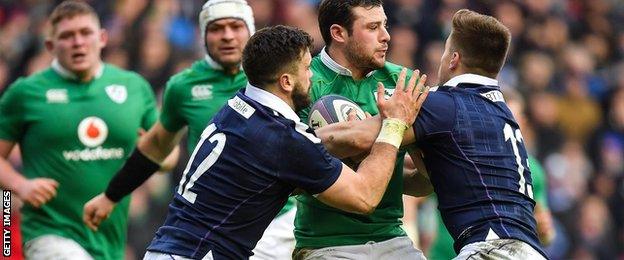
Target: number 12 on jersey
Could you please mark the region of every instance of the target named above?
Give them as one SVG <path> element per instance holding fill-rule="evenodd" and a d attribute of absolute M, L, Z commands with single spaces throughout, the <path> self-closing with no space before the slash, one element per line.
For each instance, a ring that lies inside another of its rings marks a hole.
<path fill-rule="evenodd" d="M 519 192 L 525 194 L 531 198 L 533 198 L 533 193 L 531 184 L 527 184 L 524 175 L 525 168 L 522 163 L 522 160 L 519 149 L 518 144 L 522 144 L 523 138 L 520 129 L 513 129 L 509 124 L 505 124 L 503 131 L 504 133 L 505 142 L 510 141 L 511 143 L 513 152 L 515 156 L 518 167 L 517 171 L 518 171 L 520 178 L 519 183 L 520 189 L 519 187 Z M 528 158 L 523 159 L 525 160 L 528 167 L 529 163 Z"/>
<path fill-rule="evenodd" d="M 193 152 L 181 178 L 177 192 L 188 201 L 191 203 L 195 202 L 197 194 L 189 190 L 201 176 L 203 174 L 215 163 L 221 154 L 225 146 L 226 140 L 225 134 L 221 133 L 214 133 L 217 129 L 214 123 L 207 126 L 201 135 L 201 139 Z M 207 156 L 206 156 L 192 173 L 190 177 L 189 172 L 194 162 L 199 158 L 196 158 L 198 152 L 202 147 L 206 140 L 217 144 Z M 189 178 L 188 183 L 184 184 Z"/>

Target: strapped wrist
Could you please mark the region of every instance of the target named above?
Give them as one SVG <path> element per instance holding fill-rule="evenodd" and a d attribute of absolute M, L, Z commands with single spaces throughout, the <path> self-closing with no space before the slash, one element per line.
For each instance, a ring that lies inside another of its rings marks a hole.
<path fill-rule="evenodd" d="M 408 129 L 408 125 L 400 119 L 392 118 L 387 118 L 383 120 L 381 129 L 379 134 L 375 142 L 381 142 L 390 144 L 394 146 L 399 149 L 403 138 L 404 132 Z"/>

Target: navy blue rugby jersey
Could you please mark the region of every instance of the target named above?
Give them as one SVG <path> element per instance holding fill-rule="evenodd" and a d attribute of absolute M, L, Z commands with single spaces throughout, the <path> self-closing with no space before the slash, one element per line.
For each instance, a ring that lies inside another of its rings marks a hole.
<path fill-rule="evenodd" d="M 337 179 L 342 169 L 342 163 L 328 153 L 314 133 L 307 125 L 300 122 L 298 116 L 284 101 L 261 89 L 248 85 L 246 89 L 242 90 L 217 114 L 202 133 L 201 138 L 188 163 L 176 193 L 169 207 L 169 212 L 164 224 L 158 230 L 147 250 L 199 259 L 210 253 L 215 259 L 247 259 L 266 228 L 283 206 L 294 189 L 301 188 L 311 194 L 321 193 L 331 186 Z"/>
<path fill-rule="evenodd" d="M 439 201 L 439 208 L 444 223 L 455 241 L 454 248 L 456 252 L 469 243 L 477 242 L 500 238 L 512 238 L 526 242 L 545 255 L 540 246 L 536 231 L 536 222 L 533 215 L 534 205 L 532 190 L 532 183 L 527 154 L 519 127 L 503 98 L 496 80 L 473 74 L 465 74 L 456 77 L 429 94 L 413 126 L 418 145 L 423 151 L 423 158 Z"/>

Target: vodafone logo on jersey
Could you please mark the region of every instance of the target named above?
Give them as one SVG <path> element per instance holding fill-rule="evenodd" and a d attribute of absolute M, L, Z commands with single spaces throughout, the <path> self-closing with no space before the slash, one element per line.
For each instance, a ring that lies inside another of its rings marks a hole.
<path fill-rule="evenodd" d="M 108 128 L 105 122 L 101 119 L 97 117 L 88 117 L 83 119 L 78 126 L 78 135 L 79 139 L 85 146 L 90 147 L 96 147 L 102 144 L 106 139 L 108 135 Z"/>
<path fill-rule="evenodd" d="M 78 126 L 78 137 L 81 143 L 85 145 L 87 148 L 67 151 L 63 151 L 64 158 L 69 161 L 87 161 L 110 160 L 115 159 L 115 160 L 124 158 L 124 152 L 123 148 L 104 148 L 101 146 L 107 139 L 109 132 L 108 127 L 104 120 L 94 116 L 83 119 Z"/>

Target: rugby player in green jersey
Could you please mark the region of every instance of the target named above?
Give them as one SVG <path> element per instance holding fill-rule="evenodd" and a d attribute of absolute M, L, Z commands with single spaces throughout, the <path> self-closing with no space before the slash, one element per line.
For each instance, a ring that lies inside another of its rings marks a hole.
<path fill-rule="evenodd" d="M 241 68 L 242 51 L 249 38 L 255 30 L 252 8 L 243 0 L 211 0 L 206 2 L 199 15 L 199 24 L 207 53 L 203 59 L 197 61 L 190 67 L 171 77 L 166 87 L 160 119 L 139 141 L 138 148 L 114 181 L 109 186 L 105 195 L 101 194 L 85 205 L 84 220 L 91 227 L 96 229 L 114 207 L 115 203 L 128 194 L 146 180 L 179 142 L 184 127 L 188 125 L 188 152 L 191 154 L 200 138 L 202 132 L 212 118 L 231 97 L 247 84 L 247 79 Z M 255 249 L 253 259 L 288 259 L 294 247 L 293 222 L 295 213 L 294 198 L 291 198 L 269 227 Z"/>
<path fill-rule="evenodd" d="M 311 66 L 313 73 L 310 95 L 313 102 L 323 96 L 331 94 L 337 94 L 351 99 L 365 111 L 373 115 L 379 114 L 376 104 L 375 93 L 379 82 L 383 83 L 389 96 L 393 92 L 402 67 L 385 61 L 390 36 L 386 28 L 387 19 L 380 0 L 326 0 L 321 3 L 319 11 L 319 25 L 326 47 L 313 60 Z M 350 255 L 352 259 L 367 255 L 372 259 L 424 259 L 423 253 L 415 248 L 402 227 L 403 205 L 403 159 L 404 151 L 400 151 L 394 172 L 384 196 L 374 212 L 369 215 L 353 214 L 325 205 L 314 197 L 306 194 L 297 196 L 298 204 L 297 216 L 295 222 L 296 249 L 293 255 L 295 259 L 306 259 L 318 256 L 330 257 Z M 309 110 L 300 113 L 303 122 L 307 122 Z"/>
<path fill-rule="evenodd" d="M 154 95 L 149 84 L 139 75 L 101 62 L 101 51 L 107 43 L 107 35 L 100 25 L 98 16 L 90 6 L 82 2 L 66 1 L 56 7 L 49 18 L 52 29 L 46 40 L 45 45 L 55 58 L 50 67 L 29 77 L 19 79 L 11 85 L 0 99 L 0 186 L 13 192 L 26 203 L 21 210 L 25 257 L 29 259 L 123 259 L 126 240 L 126 233 L 129 199 L 121 200 L 118 207 L 110 213 L 110 221 L 101 225 L 98 232 L 91 231 L 82 221 L 82 208 L 85 202 L 102 191 L 135 147 L 139 129 L 149 129 L 157 119 Z M 23 161 L 23 172 L 19 173 L 5 160 L 15 144 L 19 144 Z"/>

